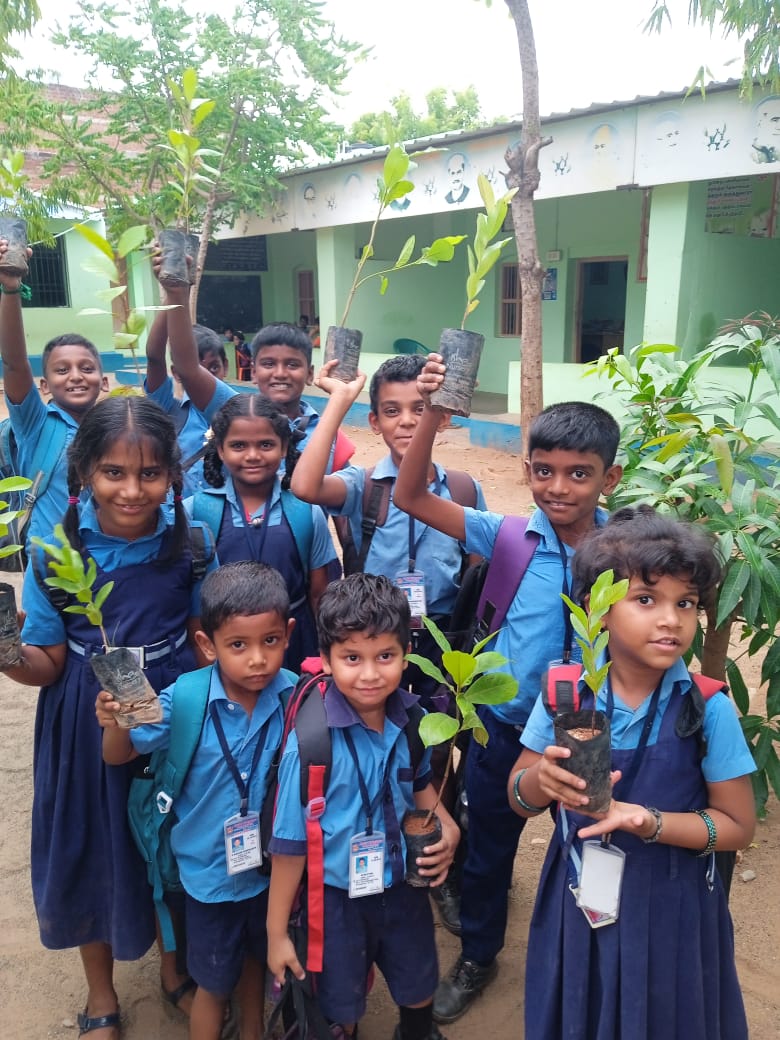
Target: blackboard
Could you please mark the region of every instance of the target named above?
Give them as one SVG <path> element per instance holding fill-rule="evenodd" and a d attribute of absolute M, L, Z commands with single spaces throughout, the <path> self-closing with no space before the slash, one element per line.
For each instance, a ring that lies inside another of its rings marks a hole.
<path fill-rule="evenodd" d="M 214 275 L 204 272 L 200 286 L 197 309 L 197 322 L 221 333 L 226 327 L 252 334 L 263 326 L 262 308 L 261 279 L 259 274 L 245 275 Z"/>

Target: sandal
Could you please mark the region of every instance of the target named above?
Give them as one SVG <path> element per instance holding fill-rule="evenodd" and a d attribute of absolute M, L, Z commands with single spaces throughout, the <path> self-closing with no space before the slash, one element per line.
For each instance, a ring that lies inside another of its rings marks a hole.
<path fill-rule="evenodd" d="M 79 1029 L 79 1036 L 83 1036 L 98 1029 L 109 1028 L 114 1028 L 118 1031 L 120 1028 L 120 1013 L 119 1009 L 115 1012 L 106 1015 L 94 1017 L 89 1017 L 87 1007 L 85 1007 L 84 1012 L 77 1015 L 77 1022 Z"/>
<path fill-rule="evenodd" d="M 193 991 L 197 988 L 197 984 L 191 976 L 188 976 L 179 986 L 172 990 L 168 990 L 162 981 L 160 982 L 161 994 L 166 1003 L 176 1010 L 181 1011 L 179 1005 L 184 996 Z"/>

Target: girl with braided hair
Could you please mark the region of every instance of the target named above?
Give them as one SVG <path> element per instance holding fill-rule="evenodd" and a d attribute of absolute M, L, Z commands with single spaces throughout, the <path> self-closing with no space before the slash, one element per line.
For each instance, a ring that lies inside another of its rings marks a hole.
<path fill-rule="evenodd" d="M 33 895 L 43 944 L 50 949 L 80 948 L 88 989 L 85 1009 L 78 1017 L 81 1033 L 96 1033 L 96 1040 L 115 1040 L 119 1035 L 119 1007 L 113 980 L 113 959 L 132 960 L 141 957 L 154 941 L 155 927 L 152 898 L 144 866 L 127 825 L 127 801 L 133 766 L 105 766 L 102 754 L 102 733 L 93 710 L 99 688 L 89 658 L 104 651 L 99 631 L 81 614 L 67 611 L 67 602 L 53 602 L 46 584 L 47 560 L 34 550 L 24 581 L 23 659 L 6 672 L 19 682 L 41 686 L 35 729 L 31 862 Z M 104 399 L 85 415 L 68 450 L 68 504 L 63 523 L 71 545 L 98 565 L 95 591 L 111 580 L 115 586 L 103 605 L 104 627 L 113 646 L 129 646 L 136 654 L 152 687 L 159 691 L 198 664 L 194 651 L 194 633 L 199 626 L 199 590 L 203 575 L 217 565 L 208 532 L 201 531 L 191 538 L 190 523 L 183 508 L 180 453 L 173 423 L 158 406 L 142 397 L 124 396 Z M 168 954 L 161 967 L 164 990 L 182 985 Z M 174 517 L 164 507 L 169 491 L 173 491 Z"/>
<path fill-rule="evenodd" d="M 257 394 L 239 394 L 227 401 L 212 419 L 212 434 L 204 458 L 204 479 L 212 486 L 184 502 L 190 515 L 210 526 L 221 563 L 251 560 L 272 565 L 283 575 L 290 595 L 290 613 L 295 622 L 283 666 L 298 673 L 303 658 L 319 653 L 314 619 L 319 600 L 328 582 L 328 568 L 337 557 L 322 510 L 298 499 L 287 489 L 298 455 L 296 445 L 303 435 L 290 429 L 287 416 L 271 402 Z M 278 473 L 284 461 L 284 477 Z"/>

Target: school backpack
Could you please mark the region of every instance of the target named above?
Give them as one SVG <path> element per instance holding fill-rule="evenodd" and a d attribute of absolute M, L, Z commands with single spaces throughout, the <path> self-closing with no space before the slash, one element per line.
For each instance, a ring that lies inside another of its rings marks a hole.
<path fill-rule="evenodd" d="M 296 498 L 289 490 L 281 490 L 281 505 L 283 514 L 291 529 L 302 566 L 307 570 L 314 536 L 314 524 L 312 516 L 312 506 Z M 226 499 L 224 495 L 200 491 L 193 496 L 192 514 L 194 519 L 205 524 L 213 534 L 214 540 L 218 540 L 226 503 Z"/>
<path fill-rule="evenodd" d="M 373 478 L 375 467 L 366 468 L 362 502 L 361 541 L 359 549 L 352 536 L 351 526 L 347 517 L 333 517 L 343 552 L 343 566 L 345 576 L 363 571 L 376 529 L 383 526 L 387 519 L 392 489 L 395 477 Z M 446 478 L 452 501 L 464 506 L 475 507 L 477 500 L 476 484 L 467 472 L 456 470 L 446 470 Z"/>
<path fill-rule="evenodd" d="M 271 836 L 276 796 L 278 765 L 290 732 L 295 729 L 299 750 L 301 804 L 306 807 L 307 877 L 306 889 L 307 907 L 306 967 L 308 971 L 322 972 L 324 933 L 324 850 L 321 818 L 326 808 L 326 794 L 332 763 L 331 735 L 325 712 L 324 696 L 330 677 L 322 671 L 320 658 L 306 658 L 301 665 L 302 674 L 287 703 L 283 734 L 276 766 L 264 805 L 261 826 L 261 844 L 266 848 Z M 417 703 L 407 709 L 409 720 L 405 728 L 413 772 L 417 773 L 425 748 L 419 735 L 419 724 L 425 712 Z"/>
<path fill-rule="evenodd" d="M 46 417 L 30 464 L 28 477 L 32 480 L 32 485 L 24 491 L 4 493 L 2 497 L 8 506 L 8 511 L 21 512 L 21 516 L 3 523 L 7 531 L 0 535 L 0 547 L 22 544 L 23 548 L 19 552 L 0 558 L 0 571 L 23 572 L 27 564 L 25 537 L 36 501 L 45 493 L 55 469 L 58 465 L 67 440 L 68 426 L 56 413 L 49 413 Z M 9 418 L 0 421 L 0 479 L 15 476 L 26 476 L 18 471 L 18 449 Z"/>
<path fill-rule="evenodd" d="M 528 567 L 539 541 L 538 533 L 528 530 L 528 517 L 505 516 L 500 525 L 491 557 L 467 568 L 451 614 L 448 637 L 453 648 L 469 652 L 475 644 L 500 628 Z"/>

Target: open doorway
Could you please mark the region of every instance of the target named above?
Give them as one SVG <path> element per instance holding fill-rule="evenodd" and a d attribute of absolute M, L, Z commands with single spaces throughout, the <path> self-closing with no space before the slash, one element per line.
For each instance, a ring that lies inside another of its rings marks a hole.
<path fill-rule="evenodd" d="M 610 257 L 606 258 L 591 258 L 578 261 L 578 288 L 576 322 L 577 337 L 575 346 L 576 354 L 574 360 L 583 363 L 591 362 L 614 347 L 623 348 L 625 322 L 628 257 Z"/>

